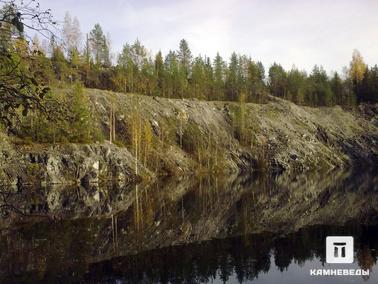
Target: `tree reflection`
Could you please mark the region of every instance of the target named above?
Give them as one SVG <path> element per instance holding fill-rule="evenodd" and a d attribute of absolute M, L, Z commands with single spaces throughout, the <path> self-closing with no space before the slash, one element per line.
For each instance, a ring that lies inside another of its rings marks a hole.
<path fill-rule="evenodd" d="M 373 252 L 378 249 L 378 227 L 352 226 L 344 227 L 317 226 L 299 230 L 298 232 L 290 234 L 284 237 L 277 237 L 273 234 L 268 233 L 248 236 L 249 240 L 247 247 L 239 238 L 211 241 L 180 247 L 175 247 L 143 253 L 135 256 L 117 258 L 112 260 L 99 263 L 92 265 L 86 279 L 94 282 L 101 281 L 95 276 L 97 271 L 105 272 L 107 277 L 115 277 L 129 283 L 151 282 L 172 283 L 187 283 L 210 282 L 218 278 L 224 282 L 229 281 L 234 276 L 240 282 L 257 279 L 261 273 L 266 273 L 275 268 L 271 267 L 273 258 L 277 269 L 282 272 L 294 263 L 302 264 L 309 261 L 325 258 L 325 236 L 331 232 L 354 232 L 355 236 L 358 265 L 363 269 L 371 269 L 376 263 L 377 257 Z M 360 240 L 369 240 L 369 246 L 360 247 Z"/>
<path fill-rule="evenodd" d="M 366 172 L 356 176 L 341 171 L 326 175 L 316 173 L 310 176 L 263 176 L 213 177 L 167 179 L 155 184 L 124 187 L 113 185 L 85 188 L 78 186 L 70 188 L 43 188 L 36 190 L 23 189 L 0 192 L 2 203 L 0 228 L 13 228 L 0 235 L 0 284 L 11 279 L 19 279 L 18 283 L 37 280 L 48 282 L 57 282 L 55 278 L 59 276 L 63 282 L 100 282 L 106 279 L 123 279 L 126 283 L 153 282 L 195 283 L 214 280 L 225 281 L 236 279 L 241 282 L 258 278 L 261 274 L 277 270 L 284 273 L 293 265 L 299 265 L 316 260 L 325 263 L 325 239 L 327 235 L 355 235 L 356 253 L 359 267 L 369 270 L 376 265 L 377 255 L 378 229 L 376 223 L 378 198 L 377 177 Z M 32 219 L 36 216 L 43 216 L 43 219 Z M 361 226 L 368 223 L 373 226 Z"/>

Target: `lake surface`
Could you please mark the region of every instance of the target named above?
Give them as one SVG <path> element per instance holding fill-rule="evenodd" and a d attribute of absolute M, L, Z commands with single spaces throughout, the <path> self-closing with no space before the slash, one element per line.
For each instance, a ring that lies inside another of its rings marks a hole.
<path fill-rule="evenodd" d="M 378 283 L 378 268 L 377 264 L 378 250 L 378 226 L 370 226 L 351 225 L 347 226 L 313 226 L 285 236 L 279 236 L 272 234 L 249 235 L 244 237 L 207 241 L 201 243 L 156 250 L 129 257 L 120 257 L 94 264 L 89 267 L 87 278 L 90 282 L 111 283 L 221 283 L 229 282 L 234 283 L 248 282 L 259 283 L 363 283 L 367 282 Z M 325 237 L 329 235 L 341 235 L 354 235 L 356 250 L 356 263 L 348 265 L 333 265 L 325 263 Z M 310 269 L 319 269 L 321 268 L 362 268 L 371 270 L 369 277 L 355 276 L 310 276 Z"/>
<path fill-rule="evenodd" d="M 151 185 L 124 186 L 117 184 L 90 187 L 2 188 L 0 192 L 0 252 L 0 283 L 251 283 L 378 283 L 378 179 L 375 171 L 364 171 L 359 173 L 345 172 L 319 173 L 294 176 L 236 176 L 166 179 Z M 333 235 L 354 236 L 354 264 L 327 264 L 325 260 L 325 238 Z M 310 276 L 310 269 L 359 268 L 371 271 L 369 276 Z"/>

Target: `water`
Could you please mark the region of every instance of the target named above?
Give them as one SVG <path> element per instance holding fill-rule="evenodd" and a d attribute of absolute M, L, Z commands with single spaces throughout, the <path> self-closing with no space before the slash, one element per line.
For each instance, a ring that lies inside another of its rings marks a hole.
<path fill-rule="evenodd" d="M 0 230 L 0 283 L 225 283 L 350 283 L 378 283 L 378 179 L 375 172 L 365 171 L 359 174 L 348 172 L 316 173 L 297 176 L 238 176 L 169 179 L 161 180 L 155 184 L 124 187 L 117 184 L 93 187 L 3 188 L 0 192 Z M 329 235 L 350 235 L 355 237 L 355 263 L 346 265 L 332 265 L 325 263 L 325 238 Z M 310 276 L 310 268 L 360 268 L 370 270 L 370 276 Z"/>
<path fill-rule="evenodd" d="M 349 226 L 313 226 L 285 236 L 278 236 L 274 234 L 262 234 L 219 240 L 206 241 L 201 243 L 156 250 L 134 256 L 116 258 L 91 265 L 87 277 L 90 282 L 117 283 L 175 283 L 179 282 L 190 283 L 239 283 L 243 282 L 264 283 L 341 283 L 349 282 L 358 283 L 378 283 L 377 259 L 378 255 L 378 226 L 347 225 Z M 349 265 L 330 265 L 325 263 L 325 255 L 324 240 L 326 235 L 349 234 L 355 236 L 356 256 L 356 263 Z M 318 269 L 320 268 L 359 268 L 372 270 L 369 277 L 356 276 L 350 277 L 320 277 L 310 276 L 310 269 Z"/>

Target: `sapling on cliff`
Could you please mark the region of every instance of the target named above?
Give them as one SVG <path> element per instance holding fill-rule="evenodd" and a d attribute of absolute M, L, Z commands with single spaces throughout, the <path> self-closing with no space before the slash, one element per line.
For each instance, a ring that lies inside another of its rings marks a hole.
<path fill-rule="evenodd" d="M 110 143 L 113 143 L 116 139 L 116 129 L 115 124 L 116 120 L 115 115 L 114 104 L 112 101 L 110 107 L 109 124 L 109 139 Z"/>

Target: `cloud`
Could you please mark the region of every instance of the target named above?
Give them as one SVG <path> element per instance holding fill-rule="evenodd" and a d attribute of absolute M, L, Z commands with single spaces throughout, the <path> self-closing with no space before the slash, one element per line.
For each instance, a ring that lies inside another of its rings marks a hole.
<path fill-rule="evenodd" d="M 165 54 L 171 49 L 176 49 L 181 38 L 186 38 L 194 54 L 214 56 L 218 50 L 226 59 L 234 51 L 252 56 L 256 60 L 262 61 L 266 67 L 275 62 L 281 63 L 286 69 L 294 65 L 309 72 L 315 64 L 322 65 L 329 71 L 334 70 L 340 71 L 349 61 L 354 47 L 360 50 L 368 64 L 376 63 L 378 55 L 378 1 L 372 0 L 359 1 L 349 0 L 336 0 L 332 1 L 312 0 L 305 1 L 291 0 L 284 1 L 272 0 L 263 1 L 257 0 L 216 1 L 194 0 L 175 1 L 171 0 L 154 1 L 150 0 L 113 1 L 87 0 L 81 1 L 67 0 L 55 1 L 41 0 L 42 7 L 51 8 L 58 18 L 63 19 L 66 10 L 79 18 L 83 32 L 88 32 L 95 23 L 99 22 L 105 31 L 110 33 L 114 51 L 120 51 L 124 42 L 132 42 L 138 37 L 153 53 L 161 49 Z"/>

